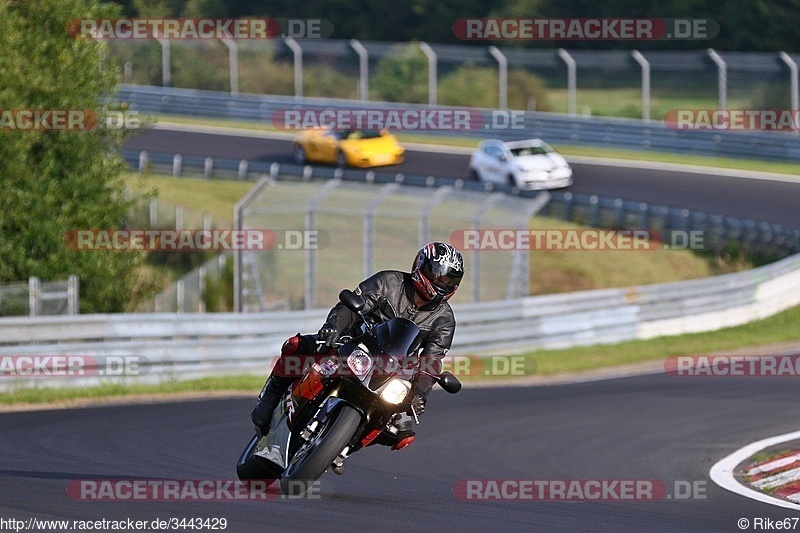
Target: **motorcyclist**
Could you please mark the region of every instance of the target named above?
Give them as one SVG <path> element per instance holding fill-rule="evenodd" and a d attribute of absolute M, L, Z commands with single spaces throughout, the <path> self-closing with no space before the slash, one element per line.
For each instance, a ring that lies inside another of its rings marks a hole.
<path fill-rule="evenodd" d="M 420 367 L 438 375 L 441 370 L 441 361 L 451 346 L 455 328 L 455 318 L 448 301 L 454 294 L 464 274 L 463 257 L 452 245 L 442 242 L 431 242 L 420 249 L 414 260 L 411 273 L 392 270 L 381 271 L 361 282 L 354 292 L 361 295 L 366 303 L 362 312 L 367 319 L 378 323 L 397 316 L 412 320 L 422 332 Z M 289 363 L 291 358 L 318 354 L 320 346 L 326 351 L 335 345 L 336 341 L 352 327 L 359 323 L 359 317 L 341 303 L 331 309 L 325 323 L 316 335 L 295 335 L 283 344 L 281 352 L 251 414 L 252 421 L 264 435 L 268 430 L 274 410 L 289 385 L 300 376 L 288 370 L 294 366 Z M 422 414 L 433 382 L 429 375 L 417 374 L 413 389 L 415 394 L 412 405 L 416 414 Z M 413 437 L 413 432 L 406 428 L 397 439 Z M 379 442 L 398 448 L 395 443 Z"/>

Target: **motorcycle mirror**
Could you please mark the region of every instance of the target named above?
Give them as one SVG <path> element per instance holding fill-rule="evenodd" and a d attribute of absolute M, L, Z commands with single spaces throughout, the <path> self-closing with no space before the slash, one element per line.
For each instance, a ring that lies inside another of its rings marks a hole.
<path fill-rule="evenodd" d="M 360 295 L 358 295 L 348 289 L 340 291 L 339 299 L 346 307 L 355 313 L 360 313 L 366 305 L 364 298 Z"/>
<path fill-rule="evenodd" d="M 462 386 L 461 382 L 451 373 L 449 371 L 445 371 L 439 376 L 434 378 L 437 383 L 447 392 L 451 394 L 456 394 L 461 390 Z"/>

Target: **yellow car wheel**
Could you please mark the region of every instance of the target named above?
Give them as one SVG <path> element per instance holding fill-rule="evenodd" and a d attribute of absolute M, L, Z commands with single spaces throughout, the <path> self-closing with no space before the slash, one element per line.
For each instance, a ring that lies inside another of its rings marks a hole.
<path fill-rule="evenodd" d="M 346 155 L 341 151 L 339 151 L 337 155 L 337 167 L 343 169 L 347 167 L 348 166 L 347 161 Z"/>
<path fill-rule="evenodd" d="M 305 165 L 307 162 L 307 157 L 306 152 L 302 145 L 296 144 L 293 149 L 293 154 L 295 162 L 300 165 Z"/>

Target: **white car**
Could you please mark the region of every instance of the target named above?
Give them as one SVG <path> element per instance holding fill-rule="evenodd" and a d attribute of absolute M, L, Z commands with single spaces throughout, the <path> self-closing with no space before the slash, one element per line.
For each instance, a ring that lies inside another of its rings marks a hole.
<path fill-rule="evenodd" d="M 469 166 L 471 176 L 481 181 L 506 184 L 524 190 L 554 189 L 572 186 L 572 169 L 563 157 L 555 152 L 549 145 L 540 139 L 534 139 L 508 142 L 493 139 L 483 141 L 479 144 L 477 150 L 472 154 Z"/>

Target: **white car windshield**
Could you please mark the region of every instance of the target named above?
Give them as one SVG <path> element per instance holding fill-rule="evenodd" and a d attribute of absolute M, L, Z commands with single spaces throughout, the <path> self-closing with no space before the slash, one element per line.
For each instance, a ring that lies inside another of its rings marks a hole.
<path fill-rule="evenodd" d="M 513 156 L 517 157 L 526 156 L 541 155 L 545 155 L 551 151 L 544 147 L 536 146 L 530 146 L 528 147 L 511 148 L 510 150 Z"/>

